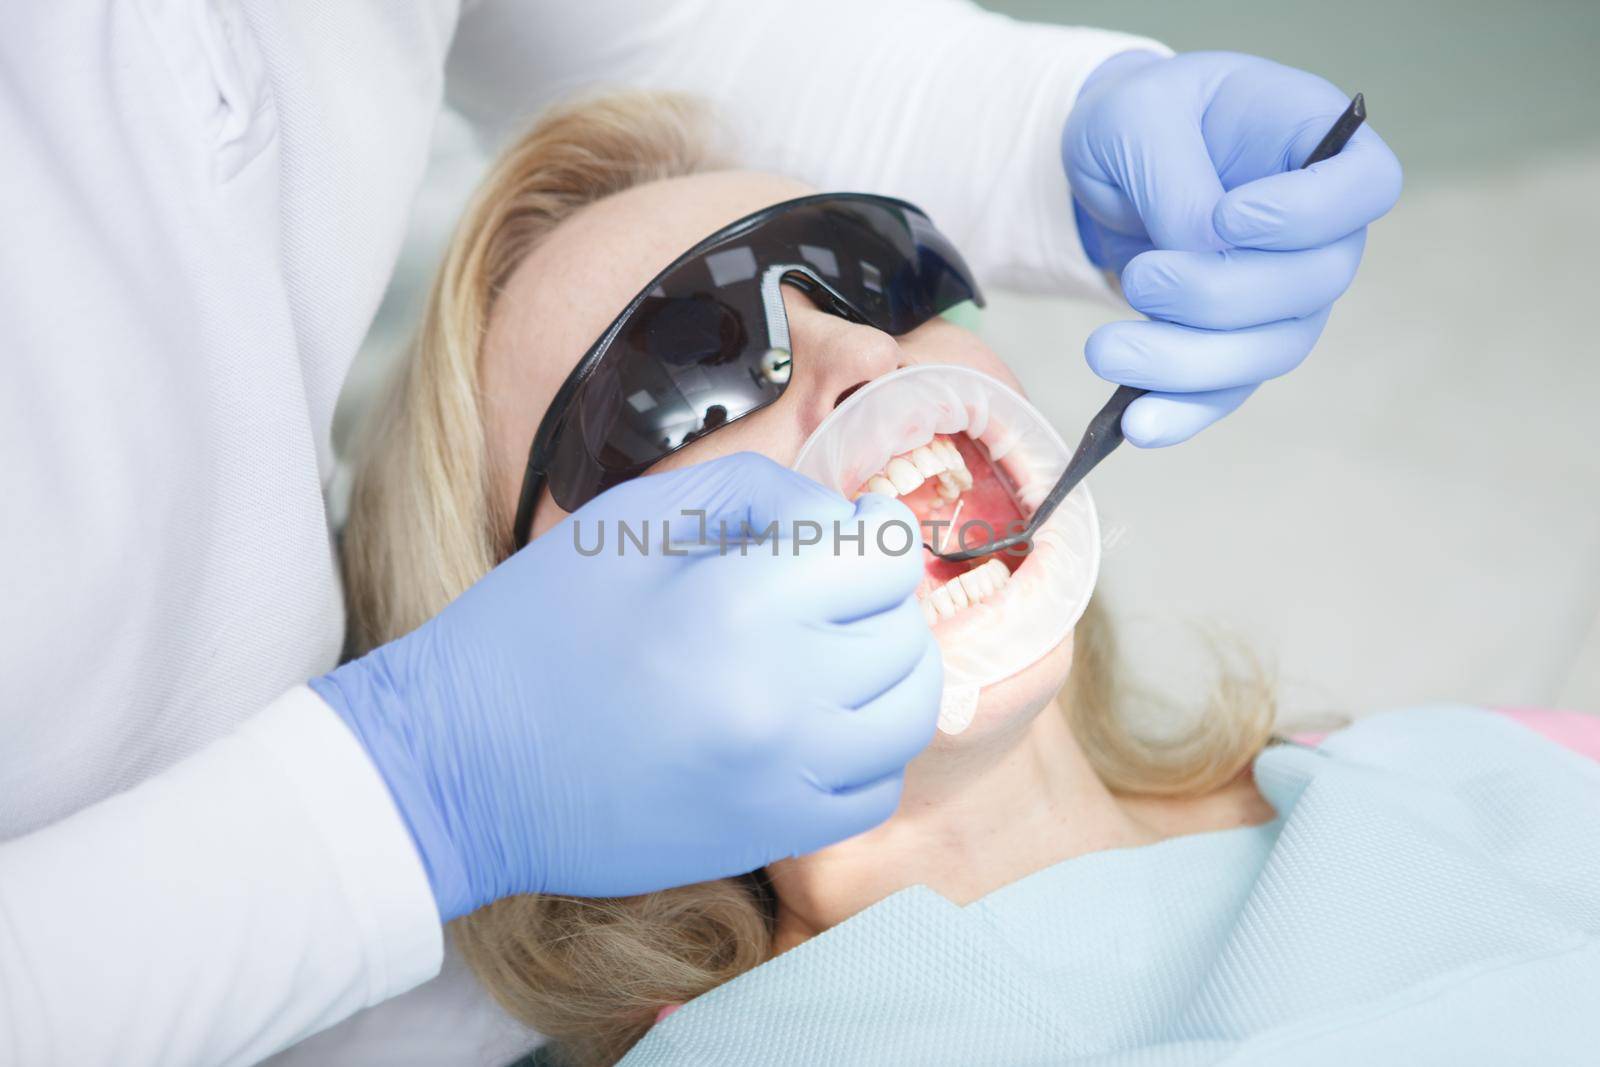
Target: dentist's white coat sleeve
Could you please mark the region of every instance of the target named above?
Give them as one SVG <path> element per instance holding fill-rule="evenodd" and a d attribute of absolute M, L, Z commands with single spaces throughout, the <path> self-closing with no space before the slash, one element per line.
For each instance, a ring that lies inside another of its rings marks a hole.
<path fill-rule="evenodd" d="M 314 693 L 300 686 L 229 736 L 161 775 L 47 828 L 0 846 L 0 1063 L 39 1067 L 112 1063 L 125 1067 L 253 1063 L 290 1041 L 413 986 L 439 971 L 443 934 L 425 873 L 385 786 L 349 731 Z"/>
<path fill-rule="evenodd" d="M 1148 39 L 1102 30 L 1018 22 L 959 0 L 813 0 L 803 5 L 716 0 L 642 4 L 626 0 L 586 0 L 580 17 L 530 20 L 524 0 L 482 0 L 462 16 L 446 82 L 451 101 L 496 141 L 551 98 L 610 85 L 678 89 L 710 97 L 732 127 L 743 163 L 800 177 L 822 188 L 883 192 L 915 201 L 950 235 L 985 282 L 1039 291 L 1103 292 L 1105 282 L 1081 251 L 1059 153 L 1060 131 L 1083 81 L 1105 58 L 1132 49 L 1169 50 Z"/>

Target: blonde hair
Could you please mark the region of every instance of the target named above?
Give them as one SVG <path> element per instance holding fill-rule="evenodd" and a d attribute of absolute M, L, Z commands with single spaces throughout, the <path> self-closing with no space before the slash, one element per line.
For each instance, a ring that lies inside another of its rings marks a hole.
<path fill-rule="evenodd" d="M 433 288 L 417 342 L 385 399 L 374 408 L 357 447 L 355 483 L 343 544 L 353 652 L 362 652 L 414 629 L 483 575 L 510 551 L 510 518 L 493 500 L 479 372 L 482 343 L 496 298 L 518 265 L 543 237 L 582 206 L 644 182 L 712 170 L 723 164 L 708 113 L 689 97 L 632 92 L 579 102 L 552 111 L 504 154 L 485 179 L 459 224 Z M 770 954 L 773 899 L 760 873 L 628 898 L 600 900 L 528 895 L 502 900 L 453 923 L 454 936 L 480 980 L 513 1016 L 552 1038 L 565 1062 L 585 1065 L 615 1062 L 651 1027 L 661 1007 L 686 1001 L 762 963 Z M 1112 789 L 1129 793 L 1200 794 L 1232 780 L 1264 744 L 1275 716 L 1269 687 L 1258 673 L 1228 679 L 1191 730 L 1153 742 L 1129 729 L 1117 707 L 1131 696 L 1116 680 L 1114 646 L 1102 607 L 1095 601 L 1077 628 L 1075 659 L 1065 701 L 1073 729 L 1093 766 Z"/>

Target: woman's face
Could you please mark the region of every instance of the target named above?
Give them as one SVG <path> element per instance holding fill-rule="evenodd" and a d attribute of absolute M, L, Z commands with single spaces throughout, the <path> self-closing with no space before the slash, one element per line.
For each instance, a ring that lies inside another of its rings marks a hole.
<path fill-rule="evenodd" d="M 717 172 L 644 184 L 588 206 L 557 227 L 520 265 L 496 302 L 490 320 L 482 370 L 494 492 L 504 515 L 514 512 L 528 447 L 553 396 L 572 368 L 627 303 L 678 255 L 707 235 L 750 212 L 814 191 L 787 178 L 752 172 Z M 674 469 L 740 451 L 756 451 L 790 467 L 812 432 L 855 387 L 902 367 L 918 364 L 963 364 L 1021 390 L 1009 368 L 974 333 L 938 318 L 899 338 L 818 310 L 803 294 L 786 285 L 784 293 L 794 359 L 790 382 L 780 397 L 765 408 L 706 435 L 660 461 L 651 471 Z M 1023 729 L 1064 683 L 1071 661 L 1071 637 L 1031 667 L 984 690 L 972 726 L 956 737 L 941 734 L 934 747 L 998 743 Z M 545 489 L 534 515 L 533 536 L 540 536 L 566 516 Z M 941 623 L 934 630 L 942 645 L 957 628 Z"/>

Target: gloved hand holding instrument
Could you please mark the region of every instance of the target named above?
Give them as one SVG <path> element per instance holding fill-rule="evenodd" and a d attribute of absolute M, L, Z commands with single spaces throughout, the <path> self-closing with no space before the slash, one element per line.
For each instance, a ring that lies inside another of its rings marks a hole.
<path fill-rule="evenodd" d="M 928 550 L 948 561 L 961 562 L 981 557 L 1028 541 L 1083 478 L 1125 439 L 1126 414 L 1136 402 L 1152 393 L 1153 389 L 1121 384 L 1091 421 L 1071 459 L 1054 486 L 1035 510 L 1023 528 L 1005 537 L 955 551 L 943 552 L 927 544 Z M 1304 170 L 1339 154 L 1363 124 L 1366 116 L 1364 96 L 1358 92 L 1300 166 Z"/>
<path fill-rule="evenodd" d="M 1286 373 L 1302 361 L 1316 342 L 1332 304 L 1351 283 L 1364 247 L 1366 226 L 1394 206 L 1402 181 L 1399 161 L 1370 126 L 1359 126 L 1339 153 L 1313 161 L 1314 147 L 1349 100 L 1325 79 L 1260 58 L 1230 53 L 1192 53 L 1166 58 L 1150 53 L 1124 53 L 1092 73 L 1063 129 L 1062 156 L 1084 247 L 1095 263 L 1119 275 L 1128 304 L 1151 320 L 1109 323 L 1091 334 L 1084 351 L 1094 373 L 1116 383 L 1150 391 L 1132 402 L 1120 424 L 1128 440 L 1144 448 L 1183 441 L 1235 409 L 1263 380 Z"/>

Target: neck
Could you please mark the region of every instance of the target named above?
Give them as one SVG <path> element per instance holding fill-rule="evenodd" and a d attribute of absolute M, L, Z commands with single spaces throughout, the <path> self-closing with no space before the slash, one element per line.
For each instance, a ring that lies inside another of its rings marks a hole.
<path fill-rule="evenodd" d="M 784 951 L 901 889 L 921 883 L 961 905 L 1045 867 L 1090 852 L 1149 843 L 1162 835 L 1111 794 L 1095 775 L 1060 711 L 1053 703 L 1009 735 L 940 740 L 908 768 L 902 804 L 885 824 L 825 850 L 772 865 L 769 869 L 779 900 L 776 951 Z"/>

